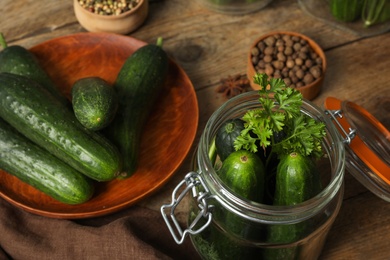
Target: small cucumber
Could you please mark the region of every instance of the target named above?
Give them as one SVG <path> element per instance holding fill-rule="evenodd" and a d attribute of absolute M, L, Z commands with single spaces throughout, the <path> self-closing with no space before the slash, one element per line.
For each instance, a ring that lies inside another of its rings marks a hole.
<path fill-rule="evenodd" d="M 100 130 L 108 125 L 113 119 L 117 110 L 118 105 L 117 96 L 113 88 L 104 80 L 98 77 L 90 77 L 86 78 L 83 78 L 75 82 L 72 88 L 72 104 L 75 115 L 82 125 L 91 130 L 95 131 Z"/>
<path fill-rule="evenodd" d="M 232 153 L 227 157 L 223 163 L 221 168 L 218 172 L 218 176 L 220 176 L 221 180 L 234 192 L 246 199 L 258 202 L 262 202 L 263 197 L 264 193 L 264 182 L 265 172 L 263 163 L 259 157 L 255 154 L 245 150 L 240 150 Z"/>
<path fill-rule="evenodd" d="M 235 193 L 245 199 L 261 203 L 264 195 L 265 177 L 265 172 L 263 163 L 259 157 L 255 154 L 245 150 L 240 150 L 232 153 L 225 159 L 220 170 L 218 171 L 218 175 L 225 184 Z M 237 242 L 221 233 L 216 229 L 211 229 L 215 249 L 217 250 L 220 259 L 246 259 L 253 254 L 252 250 L 250 248 L 237 244 Z M 226 210 L 218 210 L 216 218 L 223 223 L 225 229 L 230 233 L 238 235 L 250 239 L 254 237 L 257 237 L 262 234 L 253 234 L 253 231 L 248 223 L 248 220 L 244 220 L 240 217 Z"/>
<path fill-rule="evenodd" d="M 60 91 L 46 72 L 40 65 L 36 57 L 28 50 L 21 46 L 17 45 L 8 46 L 4 37 L 0 32 L 0 45 L 4 48 L 0 53 L 0 72 L 6 72 L 10 73 L 24 76 L 34 80 L 41 84 L 44 87 L 53 95 L 62 102 L 68 106 L 71 104 L 66 98 Z"/>
<path fill-rule="evenodd" d="M 292 153 L 290 154 L 281 156 L 280 161 L 277 168 L 275 193 L 273 205 L 284 206 L 289 206 L 301 203 L 315 196 L 321 191 L 321 182 L 319 174 L 314 162 L 311 157 L 303 156 L 297 153 Z M 301 222 L 296 224 L 279 225 L 275 225 L 270 228 L 268 236 L 268 243 L 292 243 L 302 239 L 302 237 L 306 232 L 307 226 L 305 222 Z M 282 259 L 296 259 L 299 252 L 296 246 L 290 248 L 272 249 L 265 250 L 265 259 L 275 260 Z"/>
<path fill-rule="evenodd" d="M 351 22 L 359 18 L 361 14 L 364 0 L 331 0 L 330 3 L 330 7 L 332 15 L 338 20 L 345 22 Z"/>
<path fill-rule="evenodd" d="M 218 130 L 217 130 L 215 142 L 217 152 L 222 162 L 223 161 L 231 154 L 231 153 L 235 151 L 234 144 L 234 142 L 244 128 L 244 121 L 238 118 L 236 119 L 232 119 L 228 120 L 222 124 Z"/>
<path fill-rule="evenodd" d="M 32 186 L 55 199 L 66 204 L 80 204 L 89 200 L 93 193 L 94 189 L 91 181 L 86 177 L 65 163 L 37 145 L 22 135 L 18 132 L 0 117 L 0 168 L 15 176 L 22 181 Z"/>
<path fill-rule="evenodd" d="M 80 124 L 72 111 L 47 91 L 46 89 L 36 82 L 23 76 L 7 73 L 0 73 L 0 116 L 20 132 L 27 137 L 73 167 L 77 170 L 91 178 L 98 181 L 106 181 L 111 180 L 117 176 L 121 169 L 121 159 L 117 148 L 100 135 L 86 129 Z"/>
<path fill-rule="evenodd" d="M 119 98 L 119 105 L 117 113 L 112 123 L 106 129 L 106 134 L 114 143 L 118 147 L 123 158 L 123 170 L 119 178 L 123 179 L 131 176 L 137 170 L 140 150 L 141 135 L 145 124 L 150 115 L 161 92 L 168 73 L 169 61 L 167 54 L 161 47 L 161 39 L 159 38 L 157 45 L 149 44 L 142 47 L 137 50 L 126 60 L 121 69 L 114 84 L 114 88 Z"/>
<path fill-rule="evenodd" d="M 274 200 L 274 205 L 293 205 L 301 203 L 309 199 L 318 194 L 321 190 L 321 185 L 319 173 L 312 158 L 307 156 L 303 156 L 297 153 L 292 153 L 287 155 L 281 156 L 277 169 L 276 178 L 276 184 Z"/>

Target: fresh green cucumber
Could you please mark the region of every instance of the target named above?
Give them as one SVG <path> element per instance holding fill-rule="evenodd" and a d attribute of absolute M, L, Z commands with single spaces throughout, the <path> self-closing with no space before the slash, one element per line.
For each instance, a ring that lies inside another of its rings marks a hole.
<path fill-rule="evenodd" d="M 338 20 L 345 22 L 351 22 L 359 18 L 361 14 L 364 0 L 331 0 L 330 3 L 330 7 L 332 15 Z"/>
<path fill-rule="evenodd" d="M 235 151 L 234 144 L 234 142 L 244 128 L 244 121 L 238 118 L 234 119 L 232 119 L 228 120 L 222 124 L 218 130 L 217 130 L 215 142 L 217 152 L 222 162 L 223 161 L 231 154 L 231 153 Z"/>
<path fill-rule="evenodd" d="M 22 181 L 32 186 L 55 199 L 66 204 L 80 204 L 85 202 L 90 199 L 93 194 L 94 188 L 93 184 L 88 178 L 28 139 L 13 128 L 7 122 L 0 118 L 0 168 L 15 176 Z"/>
<path fill-rule="evenodd" d="M 72 111 L 59 101 L 37 82 L 23 76 L 7 73 L 0 73 L 0 116 L 20 132 L 33 141 L 70 165 L 82 173 L 97 181 L 106 181 L 111 180 L 117 176 L 121 169 L 121 159 L 117 149 L 106 139 L 94 132 L 87 130 L 80 124 Z"/>
<path fill-rule="evenodd" d="M 381 23 L 386 22 L 390 20 L 390 1 L 388 0 L 387 0 L 384 5 L 379 15 L 377 23 Z"/>
<path fill-rule="evenodd" d="M 246 150 L 240 150 L 232 153 L 225 159 L 220 170 L 218 171 L 218 175 L 221 179 L 231 190 L 240 196 L 246 199 L 258 202 L 262 202 L 263 197 L 264 193 L 264 178 L 265 174 L 264 167 L 263 163 L 257 155 Z"/>
<path fill-rule="evenodd" d="M 265 172 L 263 163 L 259 157 L 255 154 L 245 150 L 240 150 L 232 153 L 225 159 L 220 170 L 218 171 L 218 175 L 225 184 L 236 194 L 245 199 L 261 203 L 264 195 L 265 177 Z M 211 229 L 214 246 L 219 255 L 220 259 L 248 259 L 254 254 L 253 249 L 239 244 L 233 239 L 222 233 L 216 229 Z M 226 210 L 220 210 L 216 209 L 215 217 L 222 225 L 226 232 L 240 236 L 244 239 L 252 239 L 257 237 L 261 234 L 255 234 L 248 220 L 244 220 L 239 216 Z"/>
<path fill-rule="evenodd" d="M 82 78 L 75 82 L 72 88 L 72 103 L 74 112 L 80 123 L 88 129 L 95 131 L 100 130 L 108 125 L 113 119 L 117 110 L 118 104 L 117 96 L 114 89 L 104 80 L 98 77 L 90 77 L 86 78 Z"/>
<path fill-rule="evenodd" d="M 157 45 L 149 44 L 142 47 L 137 50 L 126 60 L 121 69 L 114 84 L 115 89 L 119 98 L 119 107 L 113 122 L 106 128 L 108 137 L 117 145 L 123 158 L 123 169 L 122 174 L 118 177 L 123 179 L 131 176 L 137 170 L 139 157 L 141 136 L 145 124 L 155 105 L 162 90 L 168 73 L 169 61 L 167 54 L 161 47 L 161 39 L 159 38 Z"/>
<path fill-rule="evenodd" d="M 319 173 L 312 158 L 307 156 L 303 156 L 297 153 L 292 153 L 290 154 L 281 156 L 280 161 L 278 165 L 276 179 L 276 185 L 274 199 L 274 205 L 293 205 L 301 203 L 309 199 L 318 194 L 321 190 L 321 185 Z"/>
<path fill-rule="evenodd" d="M 390 1 L 388 0 L 364 0 L 364 4 L 362 14 L 362 18 L 364 23 L 364 27 L 369 27 L 386 21 L 390 19 Z"/>
<path fill-rule="evenodd" d="M 276 178 L 276 184 L 273 205 L 282 206 L 290 206 L 302 203 L 318 194 L 321 190 L 321 182 L 319 174 L 312 157 L 303 156 L 297 153 L 292 153 L 290 154 L 281 156 L 277 169 Z M 268 242 L 278 244 L 278 243 L 285 244 L 296 242 L 303 238 L 307 231 L 307 222 L 301 222 L 295 224 L 277 225 L 271 226 L 268 236 Z M 298 247 L 293 246 L 289 248 L 267 249 L 265 252 L 265 259 L 275 260 L 282 259 L 296 259 L 298 253 Z"/>
<path fill-rule="evenodd" d="M 49 76 L 46 71 L 42 68 L 34 54 L 25 48 L 21 46 L 17 45 L 8 46 L 5 39 L 0 32 L 0 45 L 4 48 L 0 53 L 0 72 L 6 72 L 19 75 L 25 76 L 34 80 L 38 82 L 63 103 L 69 106 L 70 102 L 66 98 L 60 91 Z"/>

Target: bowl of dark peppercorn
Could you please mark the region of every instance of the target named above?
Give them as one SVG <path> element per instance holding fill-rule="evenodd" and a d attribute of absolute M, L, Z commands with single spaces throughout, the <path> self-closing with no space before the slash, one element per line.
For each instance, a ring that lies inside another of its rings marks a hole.
<path fill-rule="evenodd" d="M 265 73 L 270 77 L 283 79 L 287 86 L 295 88 L 300 91 L 305 99 L 312 100 L 317 97 L 320 92 L 326 69 L 326 58 L 324 52 L 318 44 L 308 37 L 300 33 L 283 31 L 279 31 L 266 34 L 256 39 L 250 48 L 248 57 L 247 74 L 251 87 L 256 90 L 260 87 L 253 82 L 253 78 L 256 73 Z"/>
<path fill-rule="evenodd" d="M 91 32 L 104 32 L 122 34 L 127 34 L 139 28 L 143 24 L 147 17 L 148 11 L 148 0 L 74 0 L 74 9 L 75 15 L 82 27 Z"/>

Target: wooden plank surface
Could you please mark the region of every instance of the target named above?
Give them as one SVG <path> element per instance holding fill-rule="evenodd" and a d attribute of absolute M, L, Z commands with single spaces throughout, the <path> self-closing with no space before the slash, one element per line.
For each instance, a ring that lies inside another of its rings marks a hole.
<path fill-rule="evenodd" d="M 313 101 L 318 105 L 322 105 L 326 97 L 333 96 L 355 102 L 369 110 L 390 130 L 390 33 L 368 38 L 364 38 L 333 27 L 308 15 L 302 11 L 296 1 L 288 0 L 275 0 L 267 8 L 251 14 L 232 16 L 215 13 L 206 9 L 196 1 L 170 0 L 155 0 L 150 3 L 149 15 L 144 25 L 129 36 L 148 42 L 153 42 L 161 35 L 164 39 L 164 47 L 169 54 L 186 72 L 193 83 L 197 93 L 200 114 L 198 132 L 192 151 L 172 180 L 158 192 L 140 204 L 156 210 L 169 201 L 173 189 L 190 169 L 191 156 L 207 121 L 210 116 L 226 99 L 216 92 L 220 79 L 231 75 L 240 74 L 245 75 L 247 55 L 250 45 L 259 36 L 269 31 L 284 30 L 300 32 L 314 39 L 324 50 L 327 58 L 328 68 L 320 96 Z M 321 259 L 390 259 L 390 204 L 374 196 L 348 173 L 346 173 L 344 202 L 340 213 L 329 235 Z M 85 31 L 78 23 L 73 12 L 73 0 L 53 1 L 3 0 L 0 10 L 0 30 L 6 37 L 10 44 L 18 44 L 28 48 L 47 40 L 62 36 Z M 186 215 L 186 202 L 178 208 L 179 218 L 184 222 Z"/>

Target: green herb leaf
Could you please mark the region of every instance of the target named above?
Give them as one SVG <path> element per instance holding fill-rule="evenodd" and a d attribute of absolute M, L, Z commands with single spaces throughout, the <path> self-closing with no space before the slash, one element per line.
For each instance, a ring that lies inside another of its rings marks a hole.
<path fill-rule="evenodd" d="M 247 111 L 242 119 L 245 121 L 245 128 L 235 142 L 235 150 L 245 149 L 252 152 L 257 152 L 260 148 L 264 149 L 268 146 L 272 146 L 273 151 L 280 155 L 296 152 L 306 156 L 311 155 L 318 156 L 322 154 L 321 140 L 325 135 L 325 125 L 304 114 L 300 111 L 303 101 L 302 95 L 298 90 L 287 87 L 282 79 L 269 79 L 266 74 L 256 74 L 253 81 L 260 86 L 259 95 L 260 108 Z M 283 131 L 285 135 L 284 139 L 276 142 L 273 137 L 273 133 Z"/>
<path fill-rule="evenodd" d="M 312 154 L 316 156 L 321 154 L 322 148 L 320 141 L 325 134 L 324 130 L 325 126 L 324 124 L 313 119 L 303 114 L 290 120 L 286 122 L 286 126 L 284 129 L 287 137 L 280 142 L 273 145 L 274 151 L 279 154 L 288 154 L 293 152 L 297 152 L 304 156 L 308 156 Z"/>

